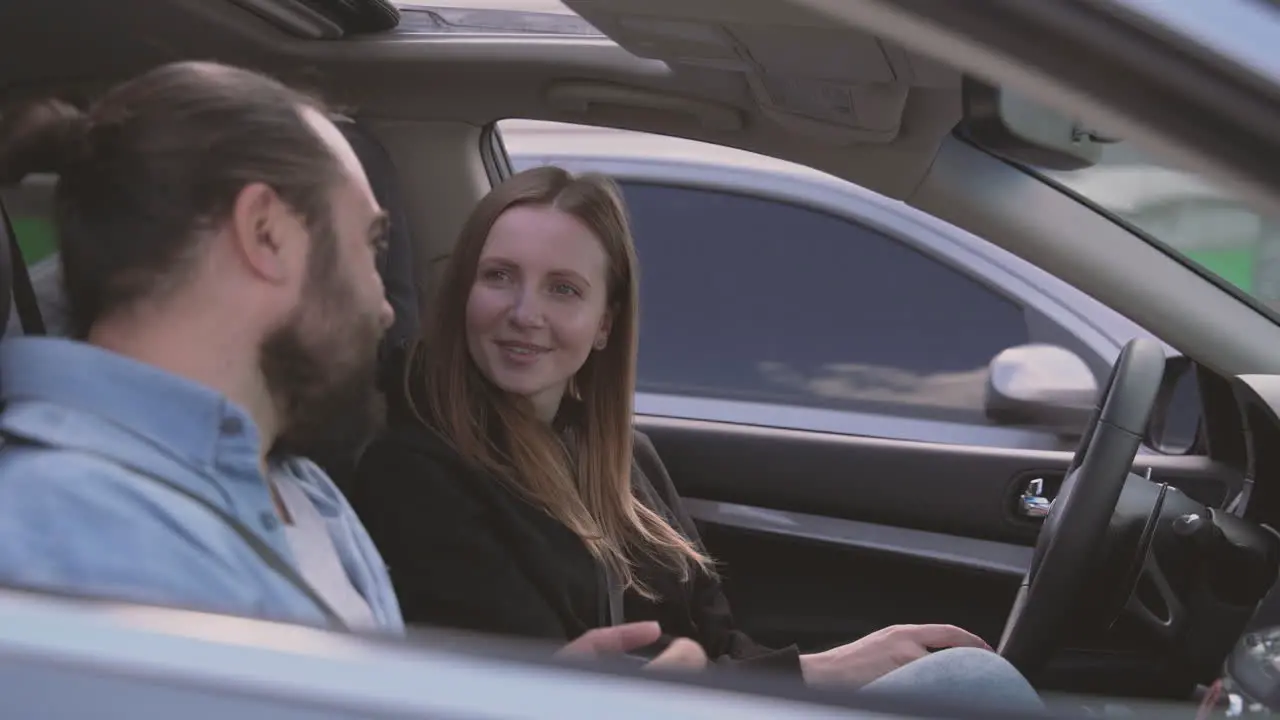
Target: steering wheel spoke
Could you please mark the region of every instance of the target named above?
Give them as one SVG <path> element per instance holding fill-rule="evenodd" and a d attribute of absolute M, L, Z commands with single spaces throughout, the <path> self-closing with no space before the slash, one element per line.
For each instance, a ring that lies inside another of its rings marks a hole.
<path fill-rule="evenodd" d="M 1153 553 L 1148 553 L 1144 560 L 1142 570 L 1136 586 L 1126 602 L 1125 611 L 1145 627 L 1156 634 L 1167 639 L 1173 639 L 1181 630 L 1186 618 L 1186 609 L 1171 585 Z"/>

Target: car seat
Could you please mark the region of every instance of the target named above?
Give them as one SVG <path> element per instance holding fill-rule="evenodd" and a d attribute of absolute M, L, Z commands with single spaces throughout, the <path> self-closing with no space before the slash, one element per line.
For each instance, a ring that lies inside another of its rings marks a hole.
<path fill-rule="evenodd" d="M 403 197 L 393 161 L 381 143 L 352 119 L 339 118 L 337 124 L 362 164 L 376 199 L 389 216 L 390 226 L 387 249 L 379 260 L 378 269 L 383 281 L 387 298 L 395 312 L 395 320 L 384 341 L 384 347 L 401 345 L 417 337 L 419 330 L 419 300 L 415 278 L 415 264 L 413 242 L 409 232 Z"/>

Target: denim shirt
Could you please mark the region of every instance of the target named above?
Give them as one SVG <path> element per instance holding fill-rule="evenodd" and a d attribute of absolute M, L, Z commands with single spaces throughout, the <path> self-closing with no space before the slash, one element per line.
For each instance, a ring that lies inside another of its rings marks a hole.
<path fill-rule="evenodd" d="M 46 337 L 18 337 L 0 343 L 0 430 L 38 445 L 13 444 L 0 449 L 0 583 L 85 595 L 323 626 L 324 612 L 302 592 L 269 568 L 241 537 L 201 504 L 124 466 L 130 466 L 163 477 L 221 507 L 252 530 L 285 559 L 296 564 L 260 466 L 260 442 L 255 424 L 245 411 L 211 389 L 159 369 L 85 343 Z M 383 560 L 346 500 L 320 467 L 303 458 L 277 460 L 271 470 L 294 478 L 322 515 L 352 585 L 368 602 L 380 629 L 397 635 L 405 629 Z"/>

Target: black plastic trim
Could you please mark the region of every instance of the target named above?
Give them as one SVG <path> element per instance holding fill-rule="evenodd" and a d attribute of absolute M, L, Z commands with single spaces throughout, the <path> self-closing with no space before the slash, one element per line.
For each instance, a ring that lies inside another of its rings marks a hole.
<path fill-rule="evenodd" d="M 938 533 L 792 512 L 765 509 L 736 504 L 684 498 L 684 506 L 697 522 L 749 531 L 814 541 L 862 550 L 888 553 L 928 562 L 1008 575 L 1015 578 L 1021 577 L 1029 566 L 1033 550 L 1025 546 L 977 539 L 961 538 Z"/>
<path fill-rule="evenodd" d="M 853 436 L 717 422 L 649 416 L 637 416 L 636 426 L 652 438 L 683 497 L 884 525 L 1027 546 L 1034 545 L 1039 527 L 1011 516 L 1009 498 L 1022 489 L 1018 484 L 1031 471 L 1064 473 L 1073 458 L 1071 452 L 1011 449 Z M 1167 482 L 1208 505 L 1219 503 L 1227 485 L 1239 485 L 1238 471 L 1205 457 L 1146 454 L 1138 456 L 1133 471 L 1141 476 L 1151 467 L 1154 482 Z"/>

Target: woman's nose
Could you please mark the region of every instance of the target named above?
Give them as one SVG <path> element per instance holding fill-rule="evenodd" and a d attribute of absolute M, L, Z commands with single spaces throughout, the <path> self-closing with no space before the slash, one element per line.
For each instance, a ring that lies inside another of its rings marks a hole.
<path fill-rule="evenodd" d="M 539 327 L 544 324 L 545 320 L 539 299 L 535 293 L 526 291 L 519 294 L 516 299 L 511 314 L 511 321 L 520 327 Z"/>

